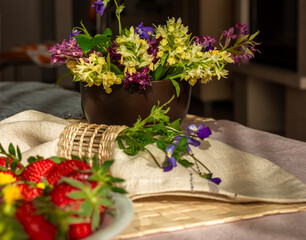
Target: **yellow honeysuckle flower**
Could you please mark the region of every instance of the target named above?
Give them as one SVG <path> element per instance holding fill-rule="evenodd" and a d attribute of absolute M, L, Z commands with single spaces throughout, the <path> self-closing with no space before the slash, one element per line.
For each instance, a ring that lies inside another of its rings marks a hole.
<path fill-rule="evenodd" d="M 160 42 L 162 46 L 164 46 L 168 44 L 168 42 L 164 37 L 161 42 Z"/>
<path fill-rule="evenodd" d="M 167 61 L 168 64 L 171 65 L 175 64 L 175 62 L 176 62 L 174 57 L 169 57 Z"/>
<path fill-rule="evenodd" d="M 147 43 L 144 39 L 140 39 L 139 42 L 144 45 L 148 44 Z"/>
<path fill-rule="evenodd" d="M 197 80 L 197 78 L 192 78 L 187 82 L 192 86 L 194 86 L 196 84 Z"/>
<path fill-rule="evenodd" d="M 10 204 L 17 200 L 21 199 L 21 192 L 20 188 L 16 185 L 6 185 L 2 190 L 5 203 Z"/>
<path fill-rule="evenodd" d="M 175 51 L 178 53 L 178 54 L 183 52 L 184 51 L 182 47 L 180 46 L 178 46 Z"/>
<path fill-rule="evenodd" d="M 159 58 L 161 58 L 163 56 L 164 52 L 165 51 L 158 51 L 157 56 Z"/>
<path fill-rule="evenodd" d="M 121 57 L 120 63 L 123 64 L 123 54 Z"/>
<path fill-rule="evenodd" d="M 152 61 L 149 66 L 149 69 L 153 71 L 154 69 L 154 65 Z"/>
<path fill-rule="evenodd" d="M 127 69 L 130 74 L 136 73 L 136 68 L 134 67 L 128 67 Z"/>
<path fill-rule="evenodd" d="M 173 32 L 174 30 L 174 26 L 172 25 L 171 24 L 168 28 L 169 32 Z"/>
<path fill-rule="evenodd" d="M 3 185 L 12 183 L 16 181 L 16 178 L 14 176 L 7 174 L 6 174 L 2 172 L 0 172 L 0 185 Z"/>
<path fill-rule="evenodd" d="M 131 34 L 134 34 L 134 27 L 132 26 L 131 25 L 130 30 Z"/>
<path fill-rule="evenodd" d="M 204 54 L 202 53 L 204 52 L 198 51 L 197 54 L 199 57 L 203 57 Z"/>
<path fill-rule="evenodd" d="M 101 66 L 105 64 L 106 62 L 104 57 L 99 57 L 98 60 L 99 65 L 101 65 Z"/>
<path fill-rule="evenodd" d="M 181 43 L 182 39 L 177 37 L 174 39 L 174 41 L 176 44 Z"/>

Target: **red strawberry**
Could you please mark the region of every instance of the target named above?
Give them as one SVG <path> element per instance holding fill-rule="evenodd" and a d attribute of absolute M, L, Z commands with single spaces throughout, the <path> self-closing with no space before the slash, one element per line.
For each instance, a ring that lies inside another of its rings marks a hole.
<path fill-rule="evenodd" d="M 54 161 L 47 159 L 46 160 L 42 160 L 33 162 L 31 163 L 27 166 L 26 167 L 22 173 L 21 176 L 24 180 L 37 183 L 42 181 L 41 180 L 56 166 L 56 163 Z"/>
<path fill-rule="evenodd" d="M 54 185 L 62 178 L 60 177 L 66 176 L 69 174 L 78 170 L 89 170 L 90 168 L 90 166 L 85 162 L 84 162 L 77 160 L 66 160 L 58 164 L 46 175 L 46 179 L 47 179 L 50 185 Z"/>
<path fill-rule="evenodd" d="M 0 166 L 5 167 L 6 167 L 6 163 L 7 157 L 0 157 Z M 13 158 L 9 158 L 8 170 L 9 168 L 10 170 L 11 163 L 13 160 Z M 20 163 L 18 162 L 17 166 L 16 170 L 17 169 L 19 170 L 21 167 Z"/>
<path fill-rule="evenodd" d="M 29 236 L 30 240 L 54 240 L 57 232 L 56 227 L 50 223 L 45 219 L 43 215 L 34 214 L 36 209 L 31 201 L 26 201 L 21 204 L 17 209 L 16 213 L 16 217 L 20 222 L 23 226 L 25 231 Z"/>
<path fill-rule="evenodd" d="M 43 190 L 39 188 L 30 186 L 26 184 L 20 184 L 19 186 L 21 190 L 21 193 L 23 197 L 25 200 L 29 200 L 29 201 L 36 198 L 37 197 L 42 195 L 43 194 Z"/>
<path fill-rule="evenodd" d="M 75 240 L 83 238 L 90 235 L 92 232 L 91 227 L 91 223 L 81 223 L 77 224 L 71 224 L 69 228 L 69 240 Z"/>

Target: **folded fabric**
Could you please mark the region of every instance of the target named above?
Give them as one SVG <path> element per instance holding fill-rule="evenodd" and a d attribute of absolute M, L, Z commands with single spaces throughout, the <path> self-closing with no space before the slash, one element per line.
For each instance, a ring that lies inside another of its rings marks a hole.
<path fill-rule="evenodd" d="M 268 160 L 236 149 L 217 140 L 209 139 L 201 142 L 200 147 L 191 149 L 196 157 L 212 170 L 215 176 L 219 177 L 223 180 L 219 186 L 208 180 L 199 177 L 195 172 L 202 171 L 195 166 L 193 170 L 179 165 L 169 172 L 165 172 L 157 166 L 147 153 L 142 153 L 132 157 L 124 154 L 115 143 L 113 150 L 114 163 L 110 171 L 114 176 L 123 178 L 126 180 L 123 184 L 132 199 L 137 199 L 152 196 L 176 195 L 207 198 L 233 202 L 248 202 L 259 201 L 281 203 L 289 203 L 306 202 L 306 185 L 290 174 Z M 67 121 L 47 114 L 34 111 L 26 111 L 0 122 L 0 141 L 6 149 L 9 143 L 18 144 L 24 156 L 23 163 L 28 156 L 37 155 L 48 157 L 58 154 L 58 144 L 64 129 L 71 124 Z M 159 162 L 163 162 L 166 155 L 152 144 L 149 148 Z"/>

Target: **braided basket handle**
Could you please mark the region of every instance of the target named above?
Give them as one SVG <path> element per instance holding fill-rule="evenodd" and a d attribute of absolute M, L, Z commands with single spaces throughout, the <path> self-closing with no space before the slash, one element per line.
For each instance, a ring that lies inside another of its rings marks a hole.
<path fill-rule="evenodd" d="M 99 158 L 99 162 L 101 165 L 104 161 L 112 159 L 113 146 L 117 137 L 120 132 L 127 128 L 126 126 L 111 125 L 95 124 L 81 123 L 78 123 L 67 126 L 61 134 L 60 139 L 58 145 L 58 149 L 57 153 L 59 157 L 70 158 L 72 154 L 81 157 L 92 157 L 96 154 Z"/>

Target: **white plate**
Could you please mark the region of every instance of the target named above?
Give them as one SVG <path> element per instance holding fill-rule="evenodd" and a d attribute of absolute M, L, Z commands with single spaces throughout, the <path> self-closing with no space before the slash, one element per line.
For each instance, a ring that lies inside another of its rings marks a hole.
<path fill-rule="evenodd" d="M 114 202 L 115 216 L 113 217 L 107 214 L 106 215 L 100 229 L 88 237 L 83 240 L 109 240 L 113 238 L 120 233 L 128 226 L 131 221 L 133 217 L 134 213 L 133 205 L 130 199 L 126 196 L 122 194 L 114 194 L 113 197 Z"/>

